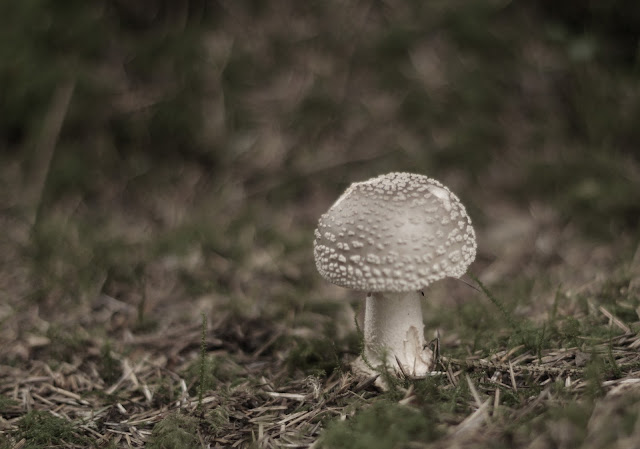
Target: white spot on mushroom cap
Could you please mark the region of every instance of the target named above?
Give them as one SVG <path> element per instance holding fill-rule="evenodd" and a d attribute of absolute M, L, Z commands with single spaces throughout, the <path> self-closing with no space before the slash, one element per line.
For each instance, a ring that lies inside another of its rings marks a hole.
<path fill-rule="evenodd" d="M 448 276 L 458 277 L 465 273 L 468 266 L 475 259 L 476 251 L 475 233 L 465 209 L 455 194 L 439 182 L 423 175 L 396 172 L 352 184 L 320 219 L 315 233 L 314 252 L 317 268 L 321 275 L 334 284 L 357 290 L 402 292 L 421 289 L 433 282 Z"/>

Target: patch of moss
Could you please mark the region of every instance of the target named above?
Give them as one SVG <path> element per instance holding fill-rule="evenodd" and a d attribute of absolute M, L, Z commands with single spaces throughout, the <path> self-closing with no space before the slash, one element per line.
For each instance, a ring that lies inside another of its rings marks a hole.
<path fill-rule="evenodd" d="M 218 406 L 206 412 L 203 417 L 201 423 L 204 427 L 208 434 L 216 435 L 220 435 L 224 430 L 226 426 L 229 422 L 229 413 L 227 409 L 223 406 Z"/>
<path fill-rule="evenodd" d="M 216 357 L 210 356 L 205 356 L 203 357 L 199 357 L 190 364 L 184 374 L 184 376 L 188 383 L 190 394 L 198 397 L 200 394 L 213 389 L 218 382 L 217 376 L 220 370 L 220 365 Z"/>
<path fill-rule="evenodd" d="M 147 445 L 148 449 L 191 449 L 199 446 L 199 441 L 197 435 L 198 423 L 198 419 L 188 416 L 174 413 L 169 415 L 155 425 Z"/>
<path fill-rule="evenodd" d="M 456 386 L 452 386 L 450 382 L 446 376 L 429 376 L 424 379 L 418 380 L 413 382 L 416 396 L 422 407 L 438 409 L 438 413 L 448 413 L 453 414 L 464 411 L 468 408 L 468 401 L 470 398 L 470 392 L 466 382 L 459 382 Z"/>
<path fill-rule="evenodd" d="M 0 413 L 4 413 L 6 410 L 10 408 L 18 405 L 19 403 L 13 399 L 7 397 L 3 395 L 0 395 Z"/>
<path fill-rule="evenodd" d="M 420 411 L 395 403 L 379 400 L 369 407 L 359 411 L 355 416 L 344 421 L 334 421 L 329 424 L 321 439 L 320 447 L 335 449 L 390 449 L 398 447 L 404 447 L 413 441 L 422 443 L 435 440 L 440 435 L 440 431 L 436 428 L 436 417 L 427 410 Z"/>
<path fill-rule="evenodd" d="M 18 422 L 14 437 L 19 440 L 23 438 L 27 441 L 24 448 L 35 449 L 45 447 L 64 446 L 69 444 L 87 446 L 91 444 L 91 440 L 88 437 L 82 436 L 75 432 L 73 424 L 66 420 L 55 416 L 47 412 L 37 411 L 31 411 L 22 417 Z"/>
<path fill-rule="evenodd" d="M 286 344 L 291 348 L 287 355 L 286 361 L 290 371 L 300 370 L 308 374 L 318 374 L 322 376 L 330 375 L 334 371 L 341 367 L 341 363 L 337 351 L 335 342 L 331 338 L 321 337 L 312 339 L 292 339 Z"/>
<path fill-rule="evenodd" d="M 120 363 L 111 355 L 111 345 L 107 342 L 102 346 L 99 362 L 99 372 L 106 384 L 112 384 L 116 382 L 122 374 Z"/>
<path fill-rule="evenodd" d="M 241 378 L 239 366 L 229 357 L 225 356 L 206 355 L 193 360 L 189 365 L 183 375 L 188 385 L 190 394 L 194 396 L 198 396 L 200 391 L 204 393 L 214 389 L 219 384 L 237 380 Z"/>

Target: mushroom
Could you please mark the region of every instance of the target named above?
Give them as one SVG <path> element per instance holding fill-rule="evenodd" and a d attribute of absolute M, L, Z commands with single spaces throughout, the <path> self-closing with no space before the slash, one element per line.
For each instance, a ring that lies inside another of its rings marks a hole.
<path fill-rule="evenodd" d="M 461 277 L 476 256 L 475 232 L 464 207 L 455 194 L 439 182 L 424 175 L 394 172 L 351 185 L 319 220 L 315 233 L 314 252 L 316 266 L 320 274 L 329 281 L 342 287 L 367 292 L 364 322 L 364 351 L 357 365 L 368 374 L 385 366 L 410 377 L 424 377 L 432 370 L 435 363 L 432 351 L 425 342 L 421 300 L 423 289 L 435 281 L 448 277 Z"/>

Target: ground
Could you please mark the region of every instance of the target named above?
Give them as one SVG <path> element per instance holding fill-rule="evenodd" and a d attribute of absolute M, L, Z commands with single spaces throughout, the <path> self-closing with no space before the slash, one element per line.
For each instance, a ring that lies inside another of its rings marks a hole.
<path fill-rule="evenodd" d="M 0 5 L 0 120 L 0 448 L 79 447 L 117 448 L 270 447 L 361 448 L 629 448 L 640 439 L 640 189 L 638 53 L 640 10 L 632 1 L 609 1 L 606 6 L 571 2 L 561 8 L 547 1 L 348 2 L 146 1 L 137 6 L 118 0 L 99 4 L 33 0 Z M 448 185 L 466 206 L 478 234 L 478 256 L 465 277 L 438 282 L 425 290 L 424 312 L 426 339 L 439 349 L 438 373 L 426 379 L 396 379 L 383 372 L 386 392 L 350 370 L 362 346 L 358 322 L 364 294 L 332 286 L 317 274 L 312 255 L 313 232 L 318 219 L 348 185 L 393 170 L 426 174 Z"/>

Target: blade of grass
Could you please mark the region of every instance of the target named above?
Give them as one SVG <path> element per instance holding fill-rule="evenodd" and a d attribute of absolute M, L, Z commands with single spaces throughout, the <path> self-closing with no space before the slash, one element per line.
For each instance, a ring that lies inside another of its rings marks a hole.
<path fill-rule="evenodd" d="M 472 280 L 474 280 L 481 290 L 489 300 L 493 303 L 503 316 L 511 328 L 518 332 L 522 331 L 521 330 L 521 326 L 515 321 L 511 315 L 504 306 L 502 302 L 497 299 L 485 286 L 479 279 L 478 277 L 471 273 L 468 273 Z"/>
<path fill-rule="evenodd" d="M 75 80 L 70 80 L 58 86 L 55 92 L 49 109 L 45 118 L 41 135 L 36 150 L 37 161 L 26 194 L 26 199 L 29 212 L 28 220 L 32 228 L 37 224 L 41 209 L 42 198 L 59 135 L 67 113 L 75 87 Z"/>

